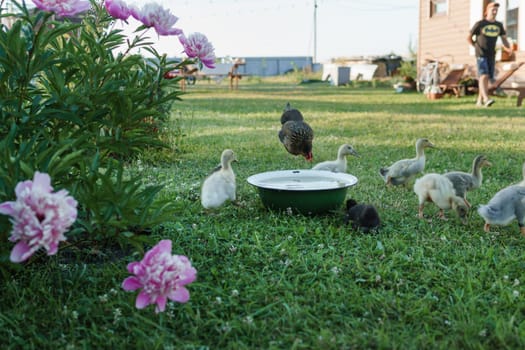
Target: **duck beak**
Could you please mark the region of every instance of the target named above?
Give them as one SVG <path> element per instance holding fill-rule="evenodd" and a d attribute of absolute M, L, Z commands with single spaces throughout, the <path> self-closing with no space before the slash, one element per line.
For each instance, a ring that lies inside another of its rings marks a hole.
<path fill-rule="evenodd" d="M 305 159 L 309 162 L 312 162 L 313 160 L 313 156 L 312 152 L 307 153 L 305 156 L 304 154 Z"/>

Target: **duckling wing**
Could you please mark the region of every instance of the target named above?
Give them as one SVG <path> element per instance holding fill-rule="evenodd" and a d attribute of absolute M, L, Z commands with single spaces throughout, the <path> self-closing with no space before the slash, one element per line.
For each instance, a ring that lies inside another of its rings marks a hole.
<path fill-rule="evenodd" d="M 311 169 L 316 170 L 325 170 L 335 172 L 345 172 L 346 170 L 344 166 L 344 164 L 340 164 L 339 162 L 335 161 L 325 161 L 317 164 Z"/>
<path fill-rule="evenodd" d="M 424 160 L 418 159 L 404 159 L 396 162 L 389 167 L 385 176 L 390 177 L 392 184 L 396 185 L 405 183 L 412 177 L 423 170 L 424 166 Z"/>
<path fill-rule="evenodd" d="M 457 196 L 461 197 L 465 197 L 466 192 L 474 188 L 474 183 L 471 175 L 467 173 L 461 172 L 449 172 L 444 174 L 452 183 L 455 190 Z"/>

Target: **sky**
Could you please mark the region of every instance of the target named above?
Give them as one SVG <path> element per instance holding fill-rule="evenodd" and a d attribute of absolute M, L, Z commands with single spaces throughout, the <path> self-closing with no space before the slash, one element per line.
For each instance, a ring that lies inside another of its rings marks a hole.
<path fill-rule="evenodd" d="M 404 56 L 417 47 L 418 19 L 419 0 L 370 0 L 364 1 L 346 0 L 155 0 L 180 19 L 174 26 L 183 30 L 187 35 L 193 32 L 199 32 L 206 35 L 215 48 L 216 57 L 301 56 L 313 56 L 316 62 L 326 62 L 332 58 L 345 57 L 386 55 L 392 53 Z M 176 37 L 158 37 L 152 29 L 148 34 L 155 43 L 155 49 L 172 57 L 182 57 L 182 47 Z M 131 33 L 138 23 L 131 20 L 125 31 Z M 154 0 L 130 0 L 127 2 L 140 5 Z"/>

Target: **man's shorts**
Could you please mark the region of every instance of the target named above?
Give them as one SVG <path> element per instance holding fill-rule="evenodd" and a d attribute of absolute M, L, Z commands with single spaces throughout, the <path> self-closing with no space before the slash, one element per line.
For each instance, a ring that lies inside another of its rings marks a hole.
<path fill-rule="evenodd" d="M 483 57 L 478 57 L 477 60 L 477 66 L 478 76 L 484 75 L 488 75 L 488 76 L 490 80 L 494 80 L 495 60 L 495 58 Z"/>

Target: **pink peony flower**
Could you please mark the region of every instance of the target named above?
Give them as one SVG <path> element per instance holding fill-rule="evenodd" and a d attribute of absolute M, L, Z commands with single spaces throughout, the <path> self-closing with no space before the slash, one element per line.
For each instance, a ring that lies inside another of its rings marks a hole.
<path fill-rule="evenodd" d="M 47 11 L 54 12 L 59 16 L 70 17 L 82 12 L 86 11 L 90 9 L 91 5 L 89 0 L 33 0 L 33 3 L 41 10 Z"/>
<path fill-rule="evenodd" d="M 131 14 L 131 10 L 124 1 L 120 0 L 105 0 L 105 5 L 106 9 L 111 16 L 117 19 L 126 20 L 128 19 Z"/>
<path fill-rule="evenodd" d="M 184 286 L 192 282 L 196 279 L 196 269 L 192 267 L 190 262 L 187 257 L 179 255 L 171 255 L 172 244 L 171 240 L 161 240 L 159 243 L 146 253 L 142 261 L 129 263 L 127 267 L 129 273 L 136 275 L 125 279 L 122 284 L 122 288 L 127 291 L 131 291 L 142 288 L 136 299 L 136 307 L 141 310 L 150 304 L 156 304 L 155 312 L 164 312 L 167 299 L 182 303 L 188 302 L 190 296 L 188 291 Z"/>
<path fill-rule="evenodd" d="M 66 240 L 64 234 L 75 221 L 77 217 L 77 201 L 64 190 L 53 193 L 48 174 L 36 172 L 32 181 L 28 180 L 17 184 L 15 191 L 17 197 L 16 201 L 9 201 L 0 204 L 0 213 L 12 217 L 13 228 L 9 240 L 13 242 L 18 242 L 13 249 L 10 256 L 11 262 L 22 262 L 31 257 L 34 252 L 41 248 L 45 248 L 49 256 L 57 253 L 59 242 Z"/>
<path fill-rule="evenodd" d="M 147 27 L 153 27 L 159 35 L 165 36 L 170 35 L 178 35 L 182 33 L 182 29 L 174 28 L 173 27 L 179 18 L 171 14 L 169 9 L 165 9 L 156 3 L 147 3 L 140 11 L 136 8 L 130 8 L 131 14 L 133 17 L 143 23 Z"/>
<path fill-rule="evenodd" d="M 183 46 L 185 51 L 189 58 L 197 58 L 206 66 L 210 68 L 214 68 L 215 57 L 213 45 L 210 43 L 205 35 L 200 33 L 192 33 L 187 37 L 183 34 L 179 35 L 179 40 Z"/>

